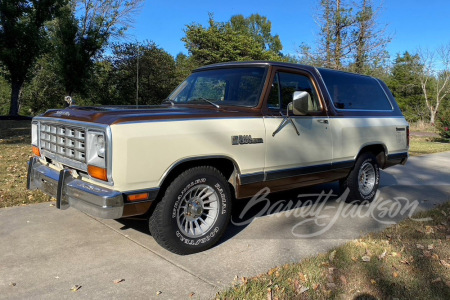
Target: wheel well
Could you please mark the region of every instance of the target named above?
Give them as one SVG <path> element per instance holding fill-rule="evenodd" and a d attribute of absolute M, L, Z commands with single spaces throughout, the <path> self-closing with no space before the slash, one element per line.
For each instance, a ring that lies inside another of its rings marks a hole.
<path fill-rule="evenodd" d="M 386 154 L 385 156 L 386 151 L 385 147 L 383 145 L 379 144 L 374 144 L 376 145 L 369 145 L 362 148 L 358 154 L 359 157 L 362 153 L 371 153 L 376 157 L 378 165 L 381 167 L 379 168 L 384 168 L 384 167 L 386 160 Z"/>
<path fill-rule="evenodd" d="M 234 162 L 230 159 L 224 158 L 207 158 L 203 159 L 195 159 L 182 162 L 173 167 L 165 177 L 162 182 L 158 198 L 162 197 L 162 195 L 173 180 L 186 170 L 194 167 L 203 166 L 210 166 L 215 168 L 222 173 L 222 174 L 228 181 L 236 168 L 237 172 L 238 169 Z M 234 194 L 234 186 L 230 183 L 231 194 Z"/>

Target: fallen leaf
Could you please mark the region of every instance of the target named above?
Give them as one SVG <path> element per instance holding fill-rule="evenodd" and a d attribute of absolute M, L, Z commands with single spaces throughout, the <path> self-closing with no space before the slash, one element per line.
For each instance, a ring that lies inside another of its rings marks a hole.
<path fill-rule="evenodd" d="M 437 283 L 442 281 L 443 280 L 439 277 L 431 281 L 432 284 Z"/>
<path fill-rule="evenodd" d="M 428 251 L 429 250 L 433 250 L 434 248 L 434 246 L 435 245 L 431 244 L 427 246 Z"/>
<path fill-rule="evenodd" d="M 448 263 L 444 260 L 440 260 L 440 263 L 444 266 L 448 268 L 450 268 L 450 264 Z"/>
<path fill-rule="evenodd" d="M 377 282 L 373 279 L 371 279 L 371 284 L 375 285 L 376 283 Z"/>
<path fill-rule="evenodd" d="M 332 268 L 328 268 L 328 273 L 331 275 L 333 275 L 335 270 L 337 270 L 335 268 L 331 267 Z"/>
<path fill-rule="evenodd" d="M 307 280 L 306 274 L 305 276 L 303 273 L 299 273 L 299 277 L 301 281 L 306 282 Z"/>
<path fill-rule="evenodd" d="M 158 291 L 157 290 L 156 295 L 158 295 L 162 294 L 162 291 Z"/>
<path fill-rule="evenodd" d="M 428 234 L 434 233 L 433 227 L 431 226 L 425 226 L 425 233 Z"/>
<path fill-rule="evenodd" d="M 419 249 L 424 249 L 425 247 L 424 246 L 420 244 L 416 244 L 416 247 Z"/>
<path fill-rule="evenodd" d="M 386 255 L 387 251 L 385 249 L 384 252 L 380 255 L 378 257 L 379 260 L 382 260 Z"/>
<path fill-rule="evenodd" d="M 351 257 L 352 261 L 356 262 L 358 259 L 355 257 Z"/>
<path fill-rule="evenodd" d="M 336 288 L 336 284 L 331 282 L 330 282 L 326 284 L 327 288 L 332 289 Z"/>
<path fill-rule="evenodd" d="M 298 293 L 301 294 L 309 290 L 309 288 L 302 286 L 300 290 L 299 289 Z"/>
<path fill-rule="evenodd" d="M 347 285 L 347 280 L 345 276 L 343 275 L 342 275 L 339 277 L 342 284 L 343 285 Z"/>
<path fill-rule="evenodd" d="M 297 294 L 301 294 L 307 291 L 308 290 L 310 289 L 306 287 L 301 284 L 300 283 L 298 280 L 295 280 L 294 283 L 294 287 Z"/>
<path fill-rule="evenodd" d="M 313 286 L 313 290 L 315 290 L 315 291 L 319 288 L 320 284 L 314 284 Z"/>
<path fill-rule="evenodd" d="M 409 265 L 410 264 L 409 261 L 405 260 L 401 260 L 400 263 L 406 264 Z"/>
<path fill-rule="evenodd" d="M 393 272 L 393 277 L 396 278 L 399 276 L 398 272 Z"/>
<path fill-rule="evenodd" d="M 423 253 L 424 256 L 427 257 L 431 257 L 431 252 L 426 250 L 424 250 Z"/>
<path fill-rule="evenodd" d="M 117 279 L 113 281 L 116 285 L 117 284 L 125 281 L 125 279 Z"/>
<path fill-rule="evenodd" d="M 79 290 L 81 287 L 81 285 L 74 285 L 73 287 L 72 285 L 71 291 L 75 292 Z"/>
<path fill-rule="evenodd" d="M 434 253 L 433 255 L 432 253 L 432 258 L 436 260 L 439 260 L 439 256 L 438 255 Z"/>
<path fill-rule="evenodd" d="M 366 262 L 370 262 L 371 258 L 371 257 L 366 255 L 361 257 L 362 261 Z"/>
<path fill-rule="evenodd" d="M 332 262 L 334 259 L 336 254 L 336 250 L 334 250 L 330 253 L 329 257 L 329 261 Z"/>

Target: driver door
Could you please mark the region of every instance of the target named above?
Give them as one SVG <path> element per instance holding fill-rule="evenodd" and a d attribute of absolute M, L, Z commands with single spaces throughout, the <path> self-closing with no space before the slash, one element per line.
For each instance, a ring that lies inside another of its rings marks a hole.
<path fill-rule="evenodd" d="M 266 130 L 266 140 L 265 175 L 266 180 L 277 180 L 306 175 L 311 175 L 311 180 L 317 180 L 318 173 L 328 171 L 331 167 L 333 148 L 332 137 L 328 117 L 323 103 L 320 99 L 311 76 L 306 73 L 294 73 L 290 71 L 277 70 L 273 76 L 271 90 L 267 101 L 268 112 L 264 119 Z M 293 112 L 288 110 L 289 103 L 293 102 L 293 94 L 297 91 L 307 91 L 311 98 L 308 105 L 308 113 L 304 115 L 293 115 Z"/>

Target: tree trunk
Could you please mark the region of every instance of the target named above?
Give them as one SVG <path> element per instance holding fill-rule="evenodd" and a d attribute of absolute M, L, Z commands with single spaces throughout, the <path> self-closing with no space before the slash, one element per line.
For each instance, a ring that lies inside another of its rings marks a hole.
<path fill-rule="evenodd" d="M 23 83 L 19 80 L 12 80 L 11 89 L 11 97 L 9 115 L 12 116 L 17 116 L 19 115 L 20 103 L 20 96 L 22 88 Z"/>
<path fill-rule="evenodd" d="M 430 124 L 434 126 L 435 125 L 436 111 L 435 111 L 432 109 L 430 113 Z"/>

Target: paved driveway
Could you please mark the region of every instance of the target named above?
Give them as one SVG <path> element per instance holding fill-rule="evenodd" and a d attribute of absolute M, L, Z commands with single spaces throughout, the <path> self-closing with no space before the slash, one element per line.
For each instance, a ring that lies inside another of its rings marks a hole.
<path fill-rule="evenodd" d="M 180 299 L 211 299 L 217 291 L 231 284 L 235 276 L 251 276 L 264 272 L 273 267 L 297 261 L 305 257 L 319 253 L 358 237 L 367 232 L 380 230 L 407 217 L 410 213 L 432 208 L 436 205 L 450 200 L 450 152 L 411 158 L 406 166 L 397 166 L 382 172 L 381 193 L 371 206 L 358 206 L 346 204 L 333 196 L 326 198 L 331 189 L 336 191 L 338 185 L 332 184 L 256 198 L 252 201 L 241 201 L 234 207 L 233 221 L 221 243 L 212 249 L 198 254 L 187 256 L 178 256 L 168 252 L 158 246 L 148 232 L 146 220 L 137 218 L 118 220 L 99 220 L 73 209 L 58 211 L 48 203 L 19 207 L 0 209 L 0 299 L 7 299 Z M 81 286 L 75 293 L 70 289 L 75 285 Z M 119 279 L 125 279 L 119 283 L 113 282 Z"/>

